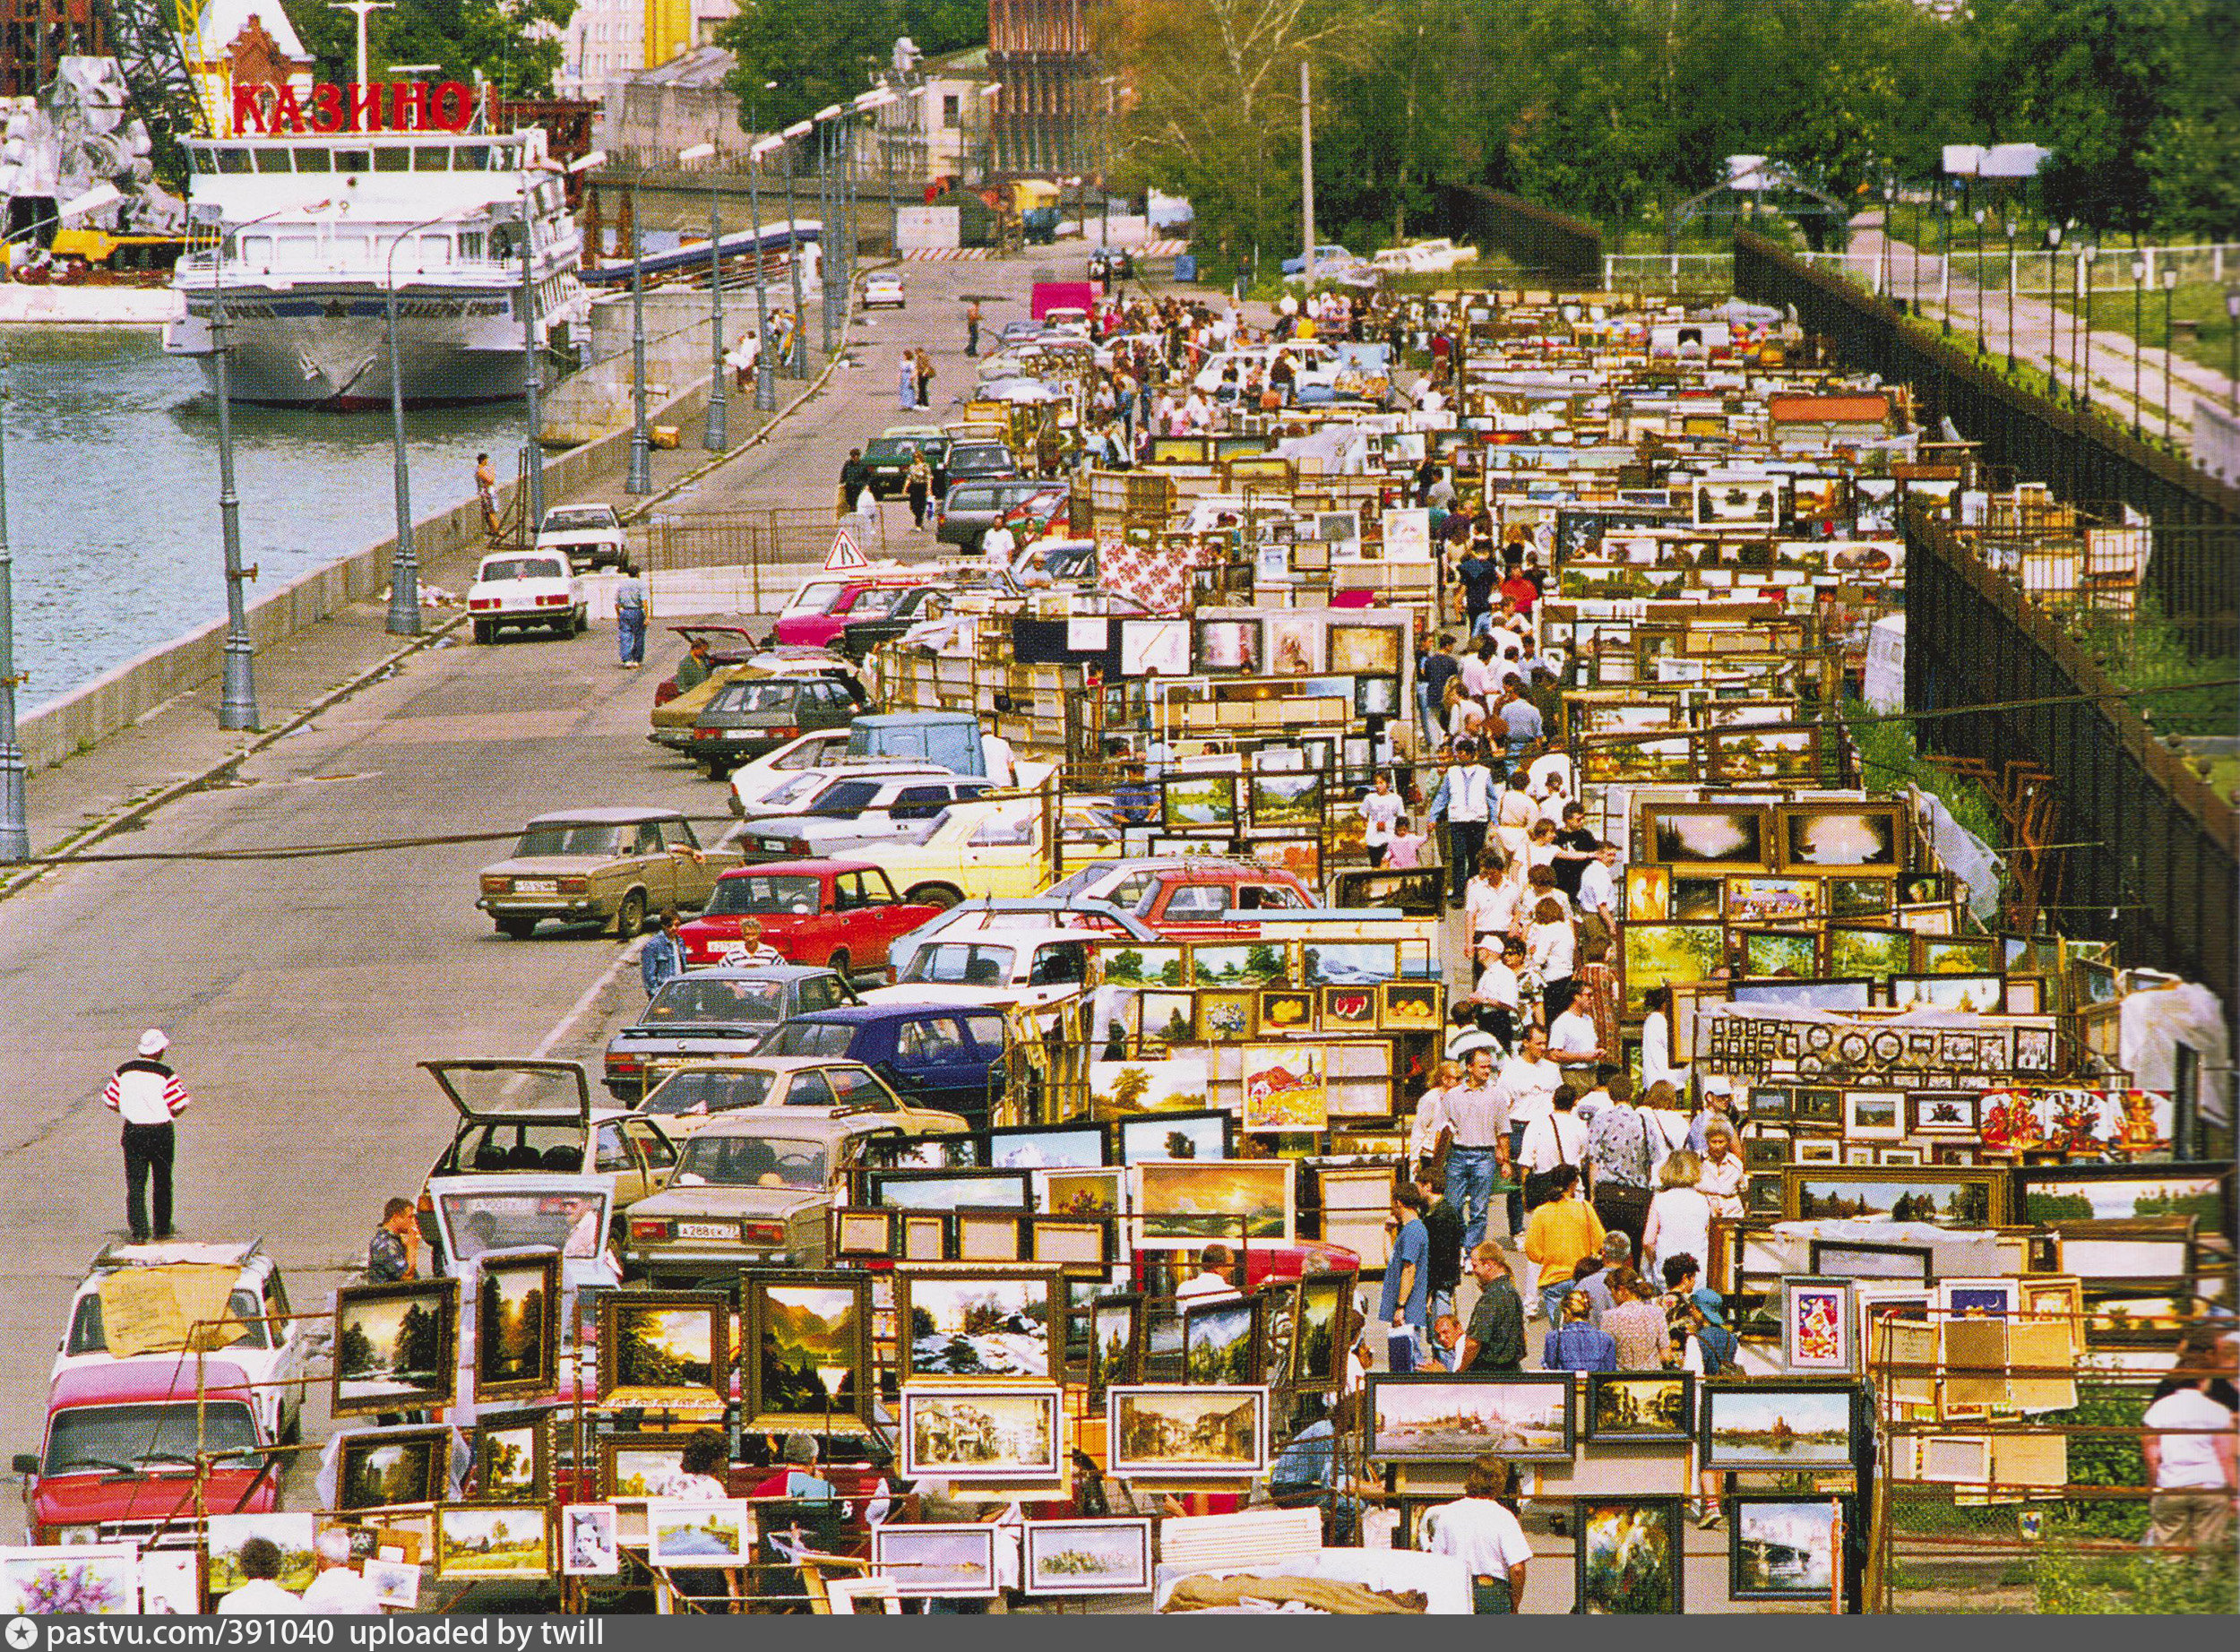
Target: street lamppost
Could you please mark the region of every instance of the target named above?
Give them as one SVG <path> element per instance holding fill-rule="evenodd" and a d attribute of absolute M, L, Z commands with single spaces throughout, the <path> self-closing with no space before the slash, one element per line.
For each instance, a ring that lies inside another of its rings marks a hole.
<path fill-rule="evenodd" d="M 1985 208 L 1977 207 L 1972 213 L 1976 232 L 1975 284 L 1977 292 L 1977 348 L 1979 355 L 1987 353 L 1986 315 L 1986 292 L 1984 272 L 1984 235 L 1986 215 Z"/>
<path fill-rule="evenodd" d="M 205 210 L 219 224 L 219 241 L 212 253 L 212 306 L 213 389 L 217 402 L 220 452 L 220 509 L 227 589 L 228 629 L 224 649 L 220 726 L 222 730 L 254 731 L 259 726 L 254 679 L 253 645 L 247 633 L 239 524 L 239 502 L 233 460 L 229 374 L 229 326 L 222 291 L 227 245 L 247 228 L 297 212 L 307 214 L 323 211 L 332 203 L 323 200 L 307 205 L 286 207 L 246 221 L 227 231 L 215 206 Z"/>
<path fill-rule="evenodd" d="M 2014 302 L 2017 264 L 2014 245 L 2018 226 L 2012 217 L 2003 215 L 2003 223 L 2007 246 L 2006 280 L 2006 308 L 2007 312 L 2006 368 L 2011 374 L 2016 366 L 2014 320 Z"/>
<path fill-rule="evenodd" d="M 2073 352 L 2072 399 L 2081 410 L 2089 403 L 2090 377 L 2089 354 L 2091 329 L 2090 312 L 2093 292 L 2093 267 L 2100 247 L 2095 243 L 2078 248 L 2076 276 L 2076 323 L 2072 329 Z"/>
<path fill-rule="evenodd" d="M 2145 259 L 2135 252 L 2130 268 L 2134 285 L 2134 322 L 2132 349 L 2134 364 L 2132 435 L 2136 438 L 2142 437 L 2143 407 L 2143 285 L 2146 273 Z"/>
<path fill-rule="evenodd" d="M 814 121 L 804 119 L 786 128 L 779 135 L 786 145 L 787 174 L 788 244 L 792 305 L 792 328 L 789 351 L 793 376 L 799 380 L 806 378 L 806 318 L 804 314 L 795 191 L 794 142 L 814 131 Z"/>
<path fill-rule="evenodd" d="M 2230 350 L 2228 406 L 2231 410 L 2240 413 L 2240 287 L 2227 290 L 2225 303 L 2228 322 L 2228 343 Z"/>
<path fill-rule="evenodd" d="M 831 165 L 832 123 L 844 112 L 841 104 L 826 105 L 813 116 L 817 142 L 817 175 L 821 219 L 820 258 L 821 331 L 823 353 L 829 357 L 834 350 L 835 320 L 835 288 L 847 279 L 842 258 L 837 256 L 833 183 Z"/>
<path fill-rule="evenodd" d="M 722 264 L 719 194 L 715 170 L 710 169 L 711 321 L 711 381 L 705 413 L 703 447 L 710 452 L 722 452 L 728 445 L 728 413 L 724 352 L 724 326 L 722 306 Z M 677 160 L 681 167 L 716 157 L 718 148 L 711 142 L 703 142 L 678 151 Z"/>
<path fill-rule="evenodd" d="M 646 400 L 646 340 L 643 303 L 643 261 L 642 215 L 639 208 L 642 171 L 633 176 L 631 189 L 631 232 L 633 335 L 633 426 L 625 490 L 634 496 L 651 493 L 650 469 L 650 440 Z"/>
<path fill-rule="evenodd" d="M 850 103 L 851 113 L 869 117 L 869 130 L 876 131 L 880 111 L 898 101 L 898 94 L 890 88 L 881 86 L 857 96 Z M 858 183 L 852 163 L 855 148 L 855 130 L 851 125 L 849 129 L 850 165 L 848 174 L 849 191 L 849 227 L 851 278 L 860 259 L 860 237 L 856 209 Z M 892 171 L 889 175 L 890 204 L 892 208 Z"/>
<path fill-rule="evenodd" d="M 392 635 L 418 636 L 421 630 L 406 442 L 401 361 L 399 340 L 395 262 L 398 251 L 416 233 L 447 220 L 454 214 L 444 213 L 400 231 L 393 237 L 385 261 L 385 309 L 392 435 L 392 470 L 395 520 L 391 589 L 385 629 Z"/>
<path fill-rule="evenodd" d="M 2172 398 L 2172 366 L 2174 333 L 2173 318 L 2174 295 L 2179 274 L 2174 262 L 2166 262 L 2160 275 L 2165 295 L 2164 364 L 2162 400 L 2165 443 L 2174 442 L 2174 407 Z"/>
<path fill-rule="evenodd" d="M 1940 329 L 1942 336 L 1949 337 L 1951 331 L 1951 281 L 1950 278 L 1951 219 L 1957 202 L 1948 195 L 1938 202 L 1940 233 L 1940 281 L 1941 285 Z"/>
<path fill-rule="evenodd" d="M 754 225 L 756 321 L 755 379 L 755 406 L 758 410 L 771 411 L 776 408 L 772 366 L 770 357 L 765 257 L 762 244 L 759 203 L 759 176 L 762 158 L 785 143 L 783 137 L 770 134 L 756 141 L 750 148 L 750 200 Z"/>
<path fill-rule="evenodd" d="M 2059 349 L 2060 310 L 2057 300 L 2057 251 L 2063 232 L 2061 225 L 2048 224 L 2044 237 L 2047 266 L 2047 374 L 2049 387 L 2057 397 L 2059 389 L 2060 357 Z"/>

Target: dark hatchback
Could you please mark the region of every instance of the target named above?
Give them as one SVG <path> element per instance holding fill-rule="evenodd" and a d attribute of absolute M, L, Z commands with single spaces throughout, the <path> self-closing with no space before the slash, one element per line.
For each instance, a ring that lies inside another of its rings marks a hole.
<path fill-rule="evenodd" d="M 968 1007 L 898 1004 L 854 1004 L 791 1018 L 765 1037 L 756 1054 L 777 1056 L 814 1056 L 856 1061 L 870 1068 L 909 1104 L 959 1114 L 976 1129 L 985 1127 L 1004 1083 L 1004 1019 L 998 1011 Z"/>
<path fill-rule="evenodd" d="M 1010 449 L 1000 442 L 960 443 L 950 448 L 945 469 L 951 486 L 968 481 L 1011 479 L 1018 475 L 1015 459 Z"/>
<path fill-rule="evenodd" d="M 694 717 L 683 748 L 688 758 L 704 767 L 710 779 L 724 780 L 737 765 L 775 750 L 803 735 L 818 729 L 849 727 L 858 715 L 875 709 L 858 684 L 847 676 L 832 675 L 748 679 L 725 684 Z"/>
<path fill-rule="evenodd" d="M 944 491 L 947 474 L 945 465 L 949 446 L 945 439 L 880 436 L 866 443 L 862 460 L 867 484 L 875 499 L 901 497 L 914 456 L 921 453 L 935 474 L 935 496 Z"/>

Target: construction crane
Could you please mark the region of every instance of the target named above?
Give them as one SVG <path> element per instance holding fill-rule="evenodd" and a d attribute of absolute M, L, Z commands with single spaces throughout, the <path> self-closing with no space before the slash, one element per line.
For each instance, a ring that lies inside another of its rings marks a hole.
<path fill-rule="evenodd" d="M 195 41 L 197 58 L 203 56 L 199 42 L 199 8 L 193 0 L 98 0 L 109 18 L 109 38 L 133 106 L 148 130 L 157 177 L 169 187 L 179 187 L 186 171 L 185 141 L 192 137 L 213 135 L 211 110 L 190 70 L 185 42 Z"/>

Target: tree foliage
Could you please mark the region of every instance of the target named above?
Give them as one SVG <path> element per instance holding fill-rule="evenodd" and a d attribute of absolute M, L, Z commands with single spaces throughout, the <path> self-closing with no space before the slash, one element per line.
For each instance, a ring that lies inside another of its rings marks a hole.
<path fill-rule="evenodd" d="M 718 27 L 714 40 L 737 60 L 730 84 L 740 98 L 742 125 L 751 131 L 776 131 L 871 89 L 877 74 L 890 67 L 896 40 L 907 35 L 925 56 L 938 57 L 986 39 L 986 9 L 970 0 L 739 0 L 737 14 Z"/>
<path fill-rule="evenodd" d="M 401 0 L 394 10 L 372 13 L 368 25 L 369 73 L 376 82 L 388 79 L 384 65 L 400 63 L 439 65 L 441 78 L 473 82 L 478 75 L 506 97 L 548 97 L 563 56 L 561 34 L 577 9 L 578 0 Z M 314 58 L 314 79 L 345 83 L 356 79 L 356 18 L 351 13 L 319 4 L 294 9 L 289 14 L 306 49 Z"/>

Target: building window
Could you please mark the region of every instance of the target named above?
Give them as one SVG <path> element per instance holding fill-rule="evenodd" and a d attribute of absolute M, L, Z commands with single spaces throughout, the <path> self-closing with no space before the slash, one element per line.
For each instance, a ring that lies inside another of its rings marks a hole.
<path fill-rule="evenodd" d="M 959 126 L 961 115 L 961 96 L 957 94 L 943 94 L 941 125 L 944 130 L 953 130 Z"/>

